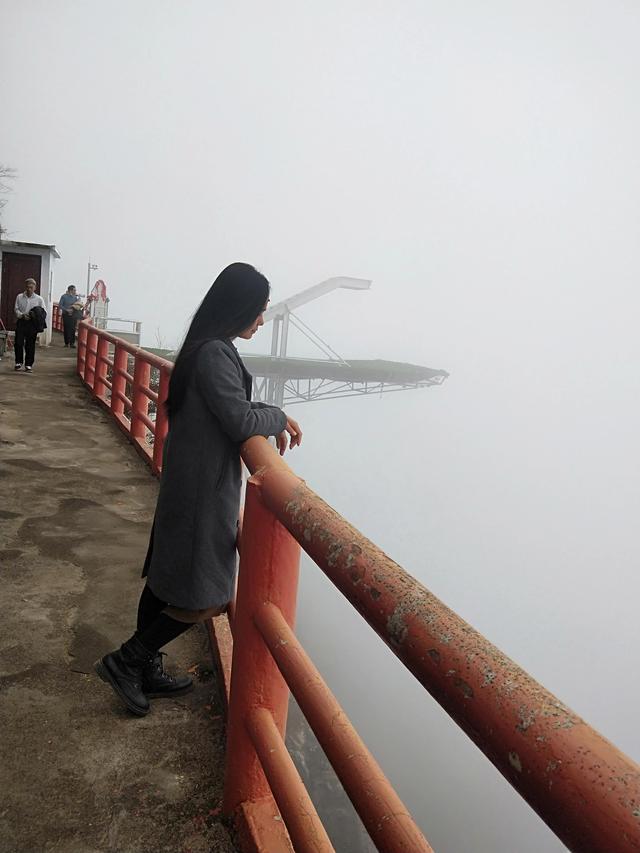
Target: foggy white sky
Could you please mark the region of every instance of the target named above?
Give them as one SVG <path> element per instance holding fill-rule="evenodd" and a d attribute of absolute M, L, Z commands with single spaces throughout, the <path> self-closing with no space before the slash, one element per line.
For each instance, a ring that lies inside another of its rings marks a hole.
<path fill-rule="evenodd" d="M 57 243 L 63 256 L 57 268 L 57 288 L 85 281 L 87 256 L 98 262 L 118 315 L 142 317 L 148 333 L 174 338 L 216 273 L 228 262 L 242 257 L 258 265 L 272 281 L 275 299 L 334 273 L 374 278 L 376 303 L 365 305 L 368 334 L 349 341 L 349 349 L 367 347 L 376 335 L 408 343 L 409 356 L 449 361 L 482 327 L 503 350 L 540 334 L 540 321 L 549 319 L 558 336 L 568 320 L 579 322 L 597 360 L 604 356 L 591 323 L 607 320 L 617 340 L 625 334 L 631 313 L 624 309 L 639 269 L 635 241 L 640 201 L 638 151 L 638 10 L 634 3 L 402 3 L 397 10 L 376 3 L 267 4 L 74 3 L 4 3 L 3 28 L 10 35 L 2 51 L 2 157 L 21 173 L 5 221 L 14 238 Z M 402 313 L 421 320 L 421 328 L 388 334 L 391 308 L 402 326 Z"/>
<path fill-rule="evenodd" d="M 299 313 L 345 357 L 382 357 L 446 368 L 452 376 L 442 389 L 297 408 L 306 428 L 305 445 L 294 464 L 317 490 L 435 592 L 638 760 L 640 744 L 633 720 L 637 703 L 638 514 L 640 199 L 640 9 L 635 2 L 370 2 L 324 3 L 2 2 L 0 159 L 20 172 L 3 220 L 12 239 L 55 243 L 63 256 L 56 269 L 57 294 L 69 283 L 84 285 L 89 254 L 111 293 L 113 314 L 143 319 L 147 343 L 177 344 L 192 312 L 218 271 L 234 259 L 256 264 L 272 281 L 274 301 L 335 274 L 372 278 L 370 293 L 337 293 Z M 460 851 L 472 825 L 477 851 L 553 851 L 564 849 L 533 818 L 517 813 L 527 830 L 514 846 L 501 818 L 504 791 L 489 793 L 491 776 L 465 746 L 448 744 L 453 786 L 468 778 L 468 802 L 486 791 L 466 825 L 455 808 L 439 826 L 447 784 L 425 783 L 421 770 L 435 759 L 423 716 L 426 697 L 401 681 L 407 735 L 389 730 L 347 695 L 354 671 L 337 669 L 331 680 L 387 767 L 396 753 L 414 760 L 390 773 L 439 851 Z M 326 672 L 340 649 L 317 610 L 301 603 L 301 633 Z M 365 688 L 376 691 L 376 672 L 399 672 L 378 661 L 376 639 L 360 639 L 372 663 Z M 268 350 L 267 331 L 249 349 Z M 424 738 L 424 756 L 416 754 L 415 731 Z M 454 738 L 443 725 L 437 739 Z"/>

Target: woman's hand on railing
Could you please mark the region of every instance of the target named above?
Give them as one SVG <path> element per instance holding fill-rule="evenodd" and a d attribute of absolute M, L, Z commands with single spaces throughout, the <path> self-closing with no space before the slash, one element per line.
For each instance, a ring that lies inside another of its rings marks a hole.
<path fill-rule="evenodd" d="M 283 456 L 287 448 L 287 443 L 290 450 L 296 446 L 300 445 L 302 440 L 302 431 L 300 425 L 294 420 L 287 415 L 287 422 L 285 428 L 276 438 L 276 442 L 280 455 Z"/>

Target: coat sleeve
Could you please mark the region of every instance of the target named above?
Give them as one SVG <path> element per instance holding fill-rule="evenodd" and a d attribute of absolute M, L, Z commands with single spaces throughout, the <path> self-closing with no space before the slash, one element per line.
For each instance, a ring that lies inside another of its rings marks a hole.
<path fill-rule="evenodd" d="M 198 354 L 196 368 L 196 384 L 208 407 L 221 424 L 222 428 L 233 441 L 242 442 L 254 435 L 262 435 L 266 437 L 279 434 L 286 426 L 286 416 L 278 407 L 254 408 L 247 399 L 243 380 L 233 355 L 221 341 L 212 341 L 202 346 Z"/>

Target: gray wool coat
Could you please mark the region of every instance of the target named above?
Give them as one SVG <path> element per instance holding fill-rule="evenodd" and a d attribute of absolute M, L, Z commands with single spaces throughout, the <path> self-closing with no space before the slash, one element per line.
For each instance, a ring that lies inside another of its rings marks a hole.
<path fill-rule="evenodd" d="M 236 566 L 236 542 L 241 484 L 240 444 L 253 435 L 274 436 L 285 428 L 286 416 L 279 408 L 251 401 L 252 379 L 230 339 L 215 339 L 203 345 L 199 351 L 182 406 L 172 418 L 165 446 L 160 488 L 148 552 L 143 572 L 152 591 L 157 597 L 175 607 L 194 610 L 225 606 L 233 597 Z"/>

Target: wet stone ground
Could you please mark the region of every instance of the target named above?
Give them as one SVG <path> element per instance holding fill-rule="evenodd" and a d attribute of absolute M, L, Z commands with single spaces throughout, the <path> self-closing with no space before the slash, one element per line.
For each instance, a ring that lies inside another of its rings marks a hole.
<path fill-rule="evenodd" d="M 157 485 L 149 470 L 105 413 L 92 401 L 74 373 L 74 351 L 65 350 L 55 335 L 53 347 L 37 349 L 34 373 L 14 372 L 10 356 L 0 361 L 0 813 L 0 853 L 104 853 L 231 853 L 235 850 L 219 810 L 225 738 L 221 704 L 204 631 L 196 626 L 168 647 L 168 670 L 190 670 L 197 684 L 192 694 L 172 700 L 152 700 L 152 712 L 142 719 L 131 716 L 93 671 L 93 662 L 132 633 Z"/>

